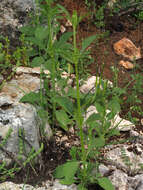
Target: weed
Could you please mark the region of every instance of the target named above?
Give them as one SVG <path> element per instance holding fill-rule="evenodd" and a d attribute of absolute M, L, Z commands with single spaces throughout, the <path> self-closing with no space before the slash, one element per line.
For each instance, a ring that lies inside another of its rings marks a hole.
<path fill-rule="evenodd" d="M 78 16 L 75 10 L 71 16 L 65 8 L 60 5 L 56 4 L 53 7 L 53 0 L 45 0 L 43 5 L 42 0 L 36 0 L 37 6 L 35 10 L 35 14 L 29 25 L 21 28 L 22 35 L 21 38 L 22 47 L 17 48 L 12 57 L 9 52 L 9 41 L 6 37 L 6 43 L 4 47 L 0 43 L 0 60 L 2 63 L 5 61 L 4 69 L 11 67 L 12 59 L 18 67 L 22 63 L 29 66 L 34 67 L 40 66 L 41 70 L 40 79 L 40 90 L 38 93 L 32 92 L 22 97 L 21 102 L 27 102 L 33 104 L 37 109 L 38 114 L 43 122 L 41 126 L 41 135 L 44 139 L 44 126 L 47 121 L 51 124 L 54 131 L 55 126 L 60 127 L 67 132 L 72 125 L 80 140 L 80 147 L 71 147 L 70 154 L 72 159 L 64 164 L 57 167 L 54 173 L 55 177 L 60 179 L 61 183 L 69 185 L 73 183 L 78 183 L 78 190 L 86 190 L 89 183 L 90 184 L 98 184 L 106 190 L 112 190 L 114 188 L 109 179 L 102 176 L 99 171 L 99 168 L 102 149 L 106 146 L 108 141 L 111 136 L 119 135 L 118 126 L 111 127 L 111 123 L 116 114 L 120 112 L 121 96 L 126 93 L 130 83 L 123 89 L 118 87 L 118 69 L 113 66 L 114 79 L 113 88 L 109 88 L 107 80 L 106 82 L 100 77 L 95 80 L 94 93 L 90 91 L 86 94 L 80 92 L 81 79 L 83 79 L 82 72 L 85 66 L 82 62 L 89 53 L 86 49 L 90 44 L 99 39 L 102 35 L 91 36 L 83 40 L 79 49 L 76 39 L 78 25 L 82 18 L 81 16 Z M 24 131 L 19 128 L 19 152 L 18 157 L 13 157 L 15 164 L 12 170 L 7 170 L 4 162 L 0 166 L 0 170 L 2 178 L 8 176 L 12 177 L 15 172 L 21 170 L 29 163 L 35 173 L 36 173 L 32 162 L 39 154 L 43 149 L 43 143 L 38 151 L 36 151 L 31 147 L 30 151 L 27 155 L 25 152 L 25 144 L 28 143 L 24 137 Z M 130 96 L 130 108 L 142 114 L 142 110 L 134 105 L 141 103 L 137 94 L 142 94 L 142 76 L 137 74 L 131 76 L 134 83 L 133 92 L 133 96 Z M 66 17 L 72 24 L 73 32 L 67 32 L 63 34 L 57 39 L 57 35 L 60 29 L 58 20 L 62 18 L 61 13 L 66 15 Z M 96 10 L 96 24 L 100 27 L 104 27 L 104 14 L 105 4 L 98 7 L 94 3 L 94 10 Z M 88 118 L 84 118 L 88 111 L 91 105 L 97 109 Z M 75 74 L 75 78 L 73 78 L 74 88 L 68 84 L 72 72 Z M 10 134 L 9 133 L 0 145 L 2 150 Z M 67 78 L 62 77 L 63 71 L 68 71 Z M 44 69 L 48 69 L 51 73 L 48 75 L 43 72 Z M 69 38 L 73 38 L 73 44 L 69 43 Z M 126 156 L 123 149 L 122 154 L 125 160 Z M 85 2 L 90 6 L 92 5 L 87 1 Z M 21 162 L 25 156 L 25 161 Z M 74 70 L 71 72 L 71 67 Z"/>
<path fill-rule="evenodd" d="M 107 83 L 104 83 L 104 87 L 102 93 L 97 86 L 101 86 L 97 81 L 96 86 L 96 92 L 92 99 L 93 100 L 84 99 L 84 104 L 81 104 L 82 100 L 79 88 L 79 77 L 78 66 L 80 54 L 80 50 L 77 48 L 76 37 L 76 32 L 77 26 L 80 20 L 80 16 L 78 19 L 76 11 L 73 14 L 71 18 L 67 15 L 71 22 L 73 27 L 73 45 L 74 47 L 72 55 L 73 55 L 73 63 L 75 64 L 76 84 L 76 106 L 72 107 L 70 110 L 74 109 L 74 116 L 79 132 L 78 134 L 80 138 L 81 147 L 78 148 L 74 147 L 71 150 L 72 160 L 58 167 L 57 168 L 54 174 L 56 178 L 62 178 L 60 183 L 66 184 L 70 184 L 74 182 L 79 183 L 78 188 L 84 190 L 89 183 L 97 183 L 105 189 L 114 189 L 110 181 L 106 178 L 101 177 L 99 170 L 99 166 L 98 159 L 100 155 L 100 150 L 105 146 L 107 137 L 117 134 L 117 130 L 113 129 L 109 131 L 110 124 L 110 120 L 114 117 L 117 112 L 119 106 L 116 105 L 117 110 L 114 107 L 117 102 L 113 99 L 107 104 L 105 104 L 106 100 L 105 99 L 105 95 L 107 87 Z M 91 103 L 95 104 L 98 113 L 93 114 L 86 120 L 86 124 L 91 127 L 88 127 L 87 135 L 85 135 L 83 127 L 84 121 L 83 114 L 88 107 Z M 86 39 L 84 42 L 89 45 L 90 43 L 90 39 Z M 98 103 L 97 96 L 98 91 L 100 94 L 100 99 Z M 93 174 L 92 169 L 96 167 L 96 172 L 94 176 Z M 108 106 L 112 111 L 109 113 L 106 112 Z M 92 159 L 95 160 L 95 164 L 91 162 Z M 103 101 L 101 95 L 103 92 Z M 63 98 L 63 103 L 65 104 Z M 77 176 L 75 179 L 75 175 Z M 90 96 L 90 94 L 87 95 Z M 85 101 L 88 100 L 88 102 Z M 101 78 L 100 81 L 101 83 Z M 94 96 L 94 101 L 93 99 Z M 104 106 L 103 104 L 104 101 Z M 85 47 L 85 43 L 84 44 Z"/>
<path fill-rule="evenodd" d="M 5 78 L 0 85 L 0 89 L 2 88 L 6 81 L 10 80 L 14 75 L 16 71 L 16 68 L 20 66 L 21 65 L 27 66 L 29 61 L 29 57 L 27 53 L 28 51 L 27 46 L 25 46 L 24 37 L 24 35 L 21 35 L 20 39 L 21 45 L 20 47 L 17 47 L 13 52 L 10 47 L 10 42 L 8 38 L 8 37 L 1 36 L 0 39 L 3 40 L 3 43 L 0 43 L 0 66 L 1 74 L 5 76 Z M 10 73 L 7 73 L 8 72 Z"/>

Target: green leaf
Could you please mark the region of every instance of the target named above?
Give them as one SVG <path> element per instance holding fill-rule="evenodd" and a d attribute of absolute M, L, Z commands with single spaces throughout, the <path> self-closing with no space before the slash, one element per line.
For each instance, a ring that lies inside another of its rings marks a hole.
<path fill-rule="evenodd" d="M 36 39 L 40 40 L 41 41 L 45 39 L 48 35 L 48 31 L 47 28 L 42 27 L 44 26 L 38 26 L 35 31 L 35 35 Z"/>
<path fill-rule="evenodd" d="M 20 28 L 20 31 L 26 35 L 29 36 L 35 35 L 34 34 L 36 27 L 28 26 L 24 26 Z"/>
<path fill-rule="evenodd" d="M 77 187 L 77 190 L 89 190 L 83 186 L 83 184 L 79 184 Z"/>
<path fill-rule="evenodd" d="M 72 88 L 69 88 L 68 93 L 67 91 L 67 96 L 71 97 L 76 99 L 77 98 L 77 94 L 76 89 Z M 84 97 L 83 96 L 80 92 L 80 98 Z"/>
<path fill-rule="evenodd" d="M 95 102 L 95 106 L 97 110 L 97 111 L 100 115 L 104 116 L 105 112 L 105 107 L 100 104 L 99 103 Z"/>
<path fill-rule="evenodd" d="M 37 110 L 38 114 L 42 120 L 42 121 L 45 120 L 47 121 L 47 119 L 49 115 L 48 116 L 48 111 L 47 111 L 42 108 L 41 108 Z"/>
<path fill-rule="evenodd" d="M 82 41 L 82 47 L 81 52 L 82 52 L 92 43 L 94 43 L 92 42 L 100 37 L 98 35 L 94 35 L 92 36 L 91 36 L 87 38 Z"/>
<path fill-rule="evenodd" d="M 108 107 L 109 105 L 109 108 L 114 115 L 118 113 L 118 111 L 119 113 L 121 108 L 120 107 L 120 102 L 119 104 L 120 101 L 118 97 L 113 97 L 111 101 L 110 100 Z"/>
<path fill-rule="evenodd" d="M 105 190 L 115 190 L 115 189 L 111 182 L 108 178 L 104 177 L 102 178 L 98 178 L 97 180 L 99 185 Z"/>
<path fill-rule="evenodd" d="M 109 133 L 105 136 L 109 138 L 109 137 L 114 136 L 119 136 L 120 135 L 120 131 L 117 129 L 111 129 L 107 132 Z"/>
<path fill-rule="evenodd" d="M 2 53 L 0 53 L 0 62 L 3 62 L 4 60 L 4 54 Z"/>
<path fill-rule="evenodd" d="M 59 104 L 62 108 L 72 116 L 73 116 L 74 107 L 72 101 L 71 102 L 70 98 L 67 97 L 57 96 L 55 98 L 54 96 L 54 101 Z"/>
<path fill-rule="evenodd" d="M 71 20 L 69 12 L 61 5 L 59 4 L 57 4 L 57 6 L 62 12 L 66 14 L 66 18 L 69 20 Z"/>
<path fill-rule="evenodd" d="M 36 56 L 38 57 L 33 58 L 32 63 L 29 65 L 32 67 L 40 67 L 45 61 L 43 57 Z"/>
<path fill-rule="evenodd" d="M 42 46 L 42 44 L 40 40 L 35 38 L 36 37 L 25 37 L 25 40 L 30 42 L 35 45 L 40 46 L 38 45 Z"/>
<path fill-rule="evenodd" d="M 40 94 L 39 93 L 31 92 L 23 96 L 20 100 L 20 102 L 34 104 L 32 105 L 38 104 L 39 106 Z"/>
<path fill-rule="evenodd" d="M 99 137 L 95 138 L 94 144 L 95 142 L 95 147 L 102 148 L 100 147 L 104 147 L 105 143 L 105 138 L 101 136 L 102 137 Z"/>
<path fill-rule="evenodd" d="M 58 121 L 61 125 L 61 126 L 66 132 L 68 129 L 67 125 L 71 123 L 71 121 L 68 116 L 66 112 L 63 110 L 60 110 L 56 111 L 55 115 L 56 113 L 56 117 Z"/>
<path fill-rule="evenodd" d="M 55 178 L 61 179 L 63 179 L 59 181 L 63 184 L 70 185 L 75 182 L 74 177 L 78 169 L 79 163 L 78 161 L 68 161 L 68 162 L 64 164 L 57 167 L 53 175 L 54 175 Z"/>
<path fill-rule="evenodd" d="M 73 57 L 71 55 L 71 51 L 67 50 L 63 50 L 65 51 L 61 50 L 57 52 L 59 53 L 59 55 L 63 58 L 71 63 L 73 63 Z"/>
<path fill-rule="evenodd" d="M 86 124 L 90 124 L 89 125 L 96 122 L 97 120 L 98 122 L 101 118 L 100 119 L 100 114 L 92 113 L 94 114 L 90 115 L 86 121 Z"/>
<path fill-rule="evenodd" d="M 62 48 L 66 46 L 64 45 L 68 43 L 66 43 L 68 39 L 72 36 L 72 32 L 67 32 L 63 34 L 62 35 L 59 40 L 60 41 L 55 41 L 54 46 L 54 47 L 58 49 L 60 48 L 64 49 Z M 69 47 L 70 47 L 70 46 L 69 45 Z"/>

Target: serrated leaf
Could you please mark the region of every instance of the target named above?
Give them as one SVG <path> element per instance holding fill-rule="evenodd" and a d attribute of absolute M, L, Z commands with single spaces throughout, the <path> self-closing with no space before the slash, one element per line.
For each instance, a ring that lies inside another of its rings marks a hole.
<path fill-rule="evenodd" d="M 82 41 L 82 47 L 81 52 L 82 52 L 92 43 L 94 43 L 92 42 L 100 37 L 98 35 L 94 35 L 92 36 L 91 36 L 87 38 Z"/>
<path fill-rule="evenodd" d="M 68 162 L 64 164 L 57 167 L 53 175 L 54 175 L 55 178 L 62 179 L 59 181 L 63 184 L 70 185 L 75 182 L 74 177 L 77 171 L 79 164 L 79 162 L 77 161 L 68 161 Z"/>
<path fill-rule="evenodd" d="M 63 110 L 60 110 L 56 111 L 55 115 L 56 113 L 56 117 L 58 121 L 61 125 L 61 126 L 66 132 L 68 129 L 67 125 L 70 123 L 71 123 L 71 121 L 68 116 L 66 112 Z"/>
<path fill-rule="evenodd" d="M 115 190 L 115 189 L 111 182 L 108 178 L 104 177 L 102 178 L 98 178 L 97 180 L 99 185 L 105 190 Z"/>
<path fill-rule="evenodd" d="M 71 115 L 73 115 L 74 106 L 73 105 L 72 100 L 71 102 L 70 98 L 67 97 L 57 96 L 55 98 L 54 96 L 54 101 L 60 105 L 63 109 Z"/>

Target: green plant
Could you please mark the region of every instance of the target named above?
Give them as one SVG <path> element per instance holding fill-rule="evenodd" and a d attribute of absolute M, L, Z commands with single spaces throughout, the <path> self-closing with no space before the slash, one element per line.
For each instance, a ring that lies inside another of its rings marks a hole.
<path fill-rule="evenodd" d="M 40 4 L 40 1 L 37 1 L 38 6 L 37 11 L 36 18 L 34 24 L 33 22 L 28 26 L 21 28 L 22 33 L 26 34 L 25 35 L 25 39 L 27 42 L 28 40 L 31 45 L 31 51 L 29 52 L 29 56 L 32 57 L 32 63 L 29 65 L 33 67 L 38 66 L 40 66 L 42 72 L 42 69 L 48 69 L 50 72 L 50 79 L 49 83 L 46 79 L 44 81 L 44 86 L 46 90 L 46 97 L 48 102 L 49 101 L 50 102 L 49 109 L 52 110 L 52 118 L 50 118 L 50 121 L 52 121 L 52 125 L 54 124 L 56 109 L 56 104 L 53 100 L 56 94 L 55 89 L 55 81 L 61 76 L 61 72 L 59 63 L 59 59 L 63 58 L 69 61 L 71 59 L 68 53 L 72 46 L 66 41 L 70 38 L 71 34 L 70 32 L 63 34 L 61 38 L 57 41 L 56 37 L 59 30 L 59 24 L 56 19 L 61 18 L 58 16 L 60 12 L 56 4 L 53 8 L 52 4 L 53 2 L 52 0 L 48 1 L 45 1 L 45 4 Z M 42 91 L 40 91 L 40 94 L 34 95 L 38 97 L 40 96 L 40 107 L 45 107 L 45 103 L 46 101 L 44 101 L 43 96 L 44 96 Z M 48 76 L 46 76 L 43 74 L 40 75 L 44 78 Z M 53 88 L 49 88 L 49 84 L 50 81 L 51 84 L 50 85 Z M 39 7 L 41 11 L 39 14 Z"/>
<path fill-rule="evenodd" d="M 17 67 L 21 66 L 19 65 L 27 66 L 29 61 L 29 58 L 27 52 L 27 47 L 23 44 L 25 44 L 24 40 L 24 36 L 22 35 L 21 34 L 20 41 L 21 45 L 20 46 L 15 48 L 15 50 L 12 50 L 10 46 L 10 42 L 8 38 L 8 37 L 1 36 L 0 39 L 1 40 L 4 42 L 2 43 L 1 41 L 0 45 L 0 68 L 1 74 L 5 76 L 5 78 L 0 85 L 0 89 L 2 88 L 6 81 L 10 80 L 14 75 L 16 71 Z"/>
<path fill-rule="evenodd" d="M 99 82 L 96 83 L 96 91 L 95 95 L 91 98 L 90 93 L 84 98 L 84 102 L 82 104 L 82 100 L 79 88 L 79 78 L 78 63 L 80 55 L 80 51 L 77 47 L 76 40 L 76 32 L 77 26 L 81 18 L 78 18 L 76 12 L 73 12 L 72 18 L 70 18 L 69 14 L 65 11 L 73 26 L 73 45 L 74 47 L 72 55 L 73 55 L 73 63 L 75 64 L 76 82 L 76 104 L 77 104 L 74 108 L 74 116 L 79 131 L 78 135 L 80 136 L 81 147 L 72 147 L 71 152 L 72 160 L 68 161 L 64 164 L 58 167 L 57 168 L 54 174 L 54 176 L 58 178 L 62 178 L 60 183 L 67 184 L 71 184 L 75 182 L 79 183 L 78 189 L 82 190 L 86 189 L 88 184 L 93 183 L 97 183 L 105 189 L 114 189 L 111 183 L 108 179 L 101 176 L 98 169 L 99 165 L 98 159 L 100 156 L 100 150 L 104 147 L 106 143 L 106 139 L 113 135 L 118 134 L 117 130 L 114 128 L 109 131 L 110 124 L 112 119 L 119 110 L 120 106 L 114 97 L 109 103 L 105 104 L 106 100 L 105 101 L 105 97 L 107 86 L 107 82 L 103 84 L 104 86 L 103 91 L 99 89 L 101 82 L 101 77 Z M 86 120 L 86 124 L 89 126 L 86 135 L 84 132 L 83 123 L 84 125 L 83 114 L 85 111 L 91 104 L 91 103 L 96 106 L 98 113 L 93 114 Z M 85 47 L 85 45 L 90 44 L 90 39 L 86 39 L 83 43 Z M 106 113 L 107 107 L 111 110 L 110 113 Z M 95 174 L 93 174 L 93 168 L 97 169 L 96 170 Z M 92 163 L 91 159 L 95 159 L 95 163 Z M 97 98 L 97 94 L 100 95 L 100 99 Z M 101 98 L 101 93 L 103 98 Z"/>
<path fill-rule="evenodd" d="M 98 28 L 103 28 L 105 27 L 104 16 L 105 18 L 104 11 L 107 5 L 106 1 L 105 1 L 101 3 L 100 4 L 100 5 L 95 2 L 97 1 L 93 1 L 85 0 L 85 3 L 88 8 L 89 9 L 92 21 L 97 27 Z"/>
<path fill-rule="evenodd" d="M 139 73 L 133 73 L 131 76 L 132 89 L 128 88 L 127 89 L 129 92 L 130 90 L 130 97 L 129 95 L 126 101 L 129 107 L 129 110 L 128 115 L 131 120 L 135 123 L 137 123 L 135 122 L 139 120 L 135 117 L 131 117 L 132 113 L 135 113 L 141 116 L 142 116 L 143 112 L 142 107 L 142 102 L 140 97 L 142 96 L 143 91 L 142 84 L 143 76 Z"/>
<path fill-rule="evenodd" d="M 46 0 L 44 4 L 37 0 L 37 6 L 35 18 L 29 25 L 21 28 L 24 37 L 23 40 L 25 56 L 23 58 L 31 67 L 40 66 L 41 70 L 40 78 L 41 80 L 41 87 L 39 92 L 37 93 L 32 92 L 24 96 L 21 100 L 21 102 L 28 102 L 36 106 L 38 114 L 42 120 L 41 134 L 44 139 L 44 125 L 48 119 L 49 122 L 53 127 L 58 126 L 68 132 L 69 127 L 74 126 L 75 130 L 80 140 L 80 147 L 72 147 L 70 154 L 73 159 L 55 169 L 54 177 L 61 179 L 61 182 L 68 185 L 74 182 L 78 183 L 78 189 L 84 190 L 88 188 L 88 184 L 97 183 L 106 190 L 112 190 L 114 188 L 110 181 L 99 173 L 99 166 L 101 159 L 101 151 L 108 143 L 109 137 L 120 134 L 115 125 L 112 129 L 111 127 L 111 123 L 115 116 L 120 110 L 121 96 L 125 93 L 125 89 L 119 88 L 117 83 L 118 77 L 118 71 L 116 67 L 113 68 L 114 76 L 114 83 L 112 89 L 108 87 L 108 82 L 101 79 L 101 77 L 97 78 L 95 85 L 95 90 L 94 94 L 89 91 L 86 95 L 80 92 L 80 84 L 82 77 L 80 71 L 83 66 L 81 64 L 84 59 L 84 55 L 88 55 L 86 49 L 94 40 L 98 40 L 101 36 L 101 35 L 92 36 L 82 41 L 81 48 L 79 48 L 76 39 L 77 27 L 82 18 L 74 11 L 71 18 L 69 14 L 63 7 L 57 4 L 53 7 L 53 1 Z M 71 21 L 73 28 L 73 33 L 65 33 L 58 38 L 59 24 L 57 20 L 61 18 L 61 13 L 65 13 L 68 20 Z M 23 164 L 24 167 L 33 160 L 43 150 L 43 143 L 40 148 L 36 153 L 33 148 L 27 156 L 26 160 Z M 25 155 L 24 148 L 25 141 L 22 140 L 24 133 L 19 130 L 19 155 L 18 159 L 21 160 L 23 155 Z M 75 89 L 70 86 L 66 89 L 71 72 L 71 69 L 67 69 L 67 65 L 73 68 L 75 75 L 75 79 L 73 79 L 76 85 Z M 91 105 L 96 107 L 97 111 L 84 120 L 84 116 Z M 100 23 L 104 19 L 103 10 L 105 6 L 99 7 L 97 17 Z M 21 50 L 17 49 L 15 56 L 18 66 L 21 58 Z M 63 71 L 69 71 L 67 78 L 63 78 L 62 75 Z M 43 69 L 48 69 L 51 73 L 48 75 L 44 74 Z M 137 94 L 137 91 L 141 91 L 140 87 L 136 86 L 134 90 Z M 67 41 L 73 36 L 73 45 Z M 26 57 L 28 52 L 31 62 Z M 139 84 L 141 79 L 137 76 Z M 29 43 L 30 49 L 26 49 Z M 133 77 L 132 81 L 137 81 Z M 87 128 L 85 131 L 85 124 Z"/>
<path fill-rule="evenodd" d="M 22 30 L 25 34 L 25 38 L 32 43 L 33 51 L 36 49 L 36 53 L 32 61 L 32 66 L 41 66 L 41 82 L 44 78 L 44 90 L 42 90 L 42 85 L 39 93 L 31 93 L 24 96 L 21 100 L 23 102 L 28 102 L 36 105 L 40 117 L 45 119 L 48 117 L 52 122 L 53 126 L 57 125 L 56 120 L 64 130 L 68 131 L 68 126 L 75 125 L 79 128 L 75 130 L 80 137 L 81 147 L 72 147 L 71 152 L 72 160 L 63 165 L 58 167 L 55 172 L 55 177 L 60 178 L 64 178 L 60 181 L 63 183 L 70 184 L 76 181 L 79 184 L 78 189 L 86 189 L 89 183 L 97 183 L 106 189 L 114 189 L 110 181 L 100 175 L 99 170 L 100 151 L 106 144 L 109 137 L 119 134 L 115 127 L 110 130 L 111 121 L 120 110 L 119 100 L 117 94 L 117 92 L 113 94 L 109 102 L 108 97 L 111 93 L 108 87 L 108 83 L 103 81 L 101 78 L 95 82 L 95 92 L 94 96 L 91 92 L 85 95 L 80 93 L 79 86 L 79 68 L 80 61 L 86 49 L 93 41 L 98 39 L 100 36 L 92 36 L 82 41 L 82 45 L 81 49 L 77 49 L 76 35 L 78 23 L 81 21 L 81 17 L 77 18 L 77 12 L 73 12 L 72 19 L 69 14 L 62 6 L 58 5 L 56 8 L 57 13 L 64 12 L 69 20 L 71 21 L 73 28 L 73 46 L 68 44 L 67 40 L 72 34 L 70 33 L 66 33 L 58 39 L 53 40 L 54 37 L 53 32 L 58 30 L 53 25 L 55 17 L 55 6 L 52 10 L 52 0 L 45 5 L 46 12 L 43 17 L 40 13 L 36 23 L 34 25 L 22 28 Z M 62 57 L 70 62 L 74 66 L 76 78 L 75 77 L 76 89 L 69 88 L 66 92 L 62 89 L 67 85 L 68 78 L 64 79 L 60 76 L 63 70 L 59 73 L 59 57 Z M 94 105 L 97 109 L 97 113 L 93 113 L 85 122 L 83 116 L 90 105 Z M 41 27 L 39 22 L 41 15 L 45 22 L 45 16 L 50 20 L 45 28 Z M 50 68 L 50 64 L 52 64 L 52 69 L 50 69 L 50 80 L 43 72 L 43 68 Z M 34 33 L 30 34 L 28 31 L 35 27 Z M 83 125 L 88 125 L 86 134 Z M 91 175 L 94 168 L 96 169 L 95 175 Z M 60 88 L 56 89 L 57 83 Z M 47 10 L 50 10 L 47 17 Z M 92 160 L 96 161 L 93 164 Z M 65 51 L 65 45 L 67 46 Z M 103 89 L 101 90 L 101 85 Z M 51 118 L 52 112 L 53 116 Z"/>
<path fill-rule="evenodd" d="M 137 18 L 138 19 L 141 21 L 143 21 L 143 10 L 141 11 L 137 14 L 135 15 Z"/>

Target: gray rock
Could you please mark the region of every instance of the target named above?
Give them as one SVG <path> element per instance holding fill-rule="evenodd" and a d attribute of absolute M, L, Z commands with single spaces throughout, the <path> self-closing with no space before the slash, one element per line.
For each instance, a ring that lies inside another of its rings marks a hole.
<path fill-rule="evenodd" d="M 5 182 L 0 184 L 0 190 L 22 190 L 20 189 L 25 190 L 77 190 L 77 186 L 74 184 L 73 184 L 69 186 L 60 184 L 58 180 L 54 180 L 56 181 L 52 181 L 54 182 L 52 183 L 49 181 L 44 182 L 42 187 L 34 187 L 30 185 L 26 184 L 15 184 L 11 182 Z"/>
<path fill-rule="evenodd" d="M 102 164 L 99 166 L 99 171 L 103 177 L 104 176 L 107 174 L 108 174 L 109 170 L 110 169 L 106 166 Z"/>
<path fill-rule="evenodd" d="M 34 0 L 1 0 L 0 3 L 0 35 L 7 36 L 10 41 L 10 48 L 15 49 L 15 47 L 19 45 L 19 36 L 20 38 L 19 28 L 25 24 L 28 23 L 29 18 L 28 17 L 28 13 L 35 5 Z"/>
<path fill-rule="evenodd" d="M 121 145 L 120 147 L 116 147 L 111 150 L 109 150 L 106 154 L 105 152 L 105 156 L 106 158 L 115 162 L 117 166 L 119 165 L 124 168 L 131 169 L 129 170 L 135 171 L 140 169 L 140 164 L 142 164 L 143 162 L 143 154 L 140 148 L 140 145 L 136 144 L 136 146 L 127 145 L 123 144 L 125 145 Z M 140 152 L 136 154 L 134 151 L 128 151 L 131 149 L 135 150 L 135 148 L 140 151 Z"/>
<path fill-rule="evenodd" d="M 1 90 L 0 95 L 0 101 L 1 99 L 0 105 L 5 103 L 6 105 L 6 101 L 9 104 L 16 102 L 20 102 L 18 101 L 27 93 L 34 92 L 38 92 L 40 88 L 40 78 L 35 76 L 33 76 L 29 74 L 20 74 L 22 75 L 18 75 L 14 77 L 16 78 L 6 83 L 5 84 Z"/>
<path fill-rule="evenodd" d="M 96 76 L 92 76 L 88 78 L 80 88 L 80 91 L 83 93 L 88 93 L 89 92 L 94 93 L 95 92 L 95 88 L 96 80 L 98 84 L 100 79 L 100 78 Z M 112 87 L 113 86 L 112 82 L 108 80 L 109 81 L 105 80 L 102 79 L 102 82 L 108 82 L 108 87 Z M 100 88 L 103 89 L 102 85 L 100 83 Z"/>
<path fill-rule="evenodd" d="M 143 190 L 143 180 L 142 181 L 141 180 L 135 190 Z"/>
<path fill-rule="evenodd" d="M 143 188 L 143 174 L 139 174 L 141 175 L 137 175 L 133 177 L 129 177 L 128 180 L 129 188 L 131 188 L 135 190 L 142 190 Z"/>
<path fill-rule="evenodd" d="M 134 124 L 127 120 L 120 118 L 119 114 L 116 114 L 114 118 L 114 119 L 111 120 L 111 124 L 110 128 L 115 128 L 115 126 L 118 130 L 119 128 L 119 131 L 125 131 L 123 132 L 128 131 L 129 131 L 135 127 Z M 84 117 L 84 122 L 86 122 L 86 121 L 89 117 L 90 116 L 94 113 L 98 113 L 98 112 L 95 106 L 91 105 L 90 108 L 89 106 Z M 106 110 L 106 114 L 108 114 L 110 111 L 111 110 Z M 97 121 L 99 124 L 99 126 L 101 122 L 99 121 Z M 84 125 L 84 129 L 85 128 L 88 126 Z"/>
<path fill-rule="evenodd" d="M 33 147 L 36 151 L 40 148 L 39 141 L 40 141 L 39 136 L 39 130 L 37 120 L 37 116 L 36 111 L 34 107 L 28 104 L 24 104 L 20 103 L 22 104 L 13 104 L 10 108 L 4 109 L 0 108 L 0 131 L 1 143 L 3 138 L 4 140 L 9 130 L 12 130 L 11 134 L 7 141 L 6 145 L 3 146 L 4 149 L 8 151 L 12 154 L 14 154 L 18 156 L 19 150 L 19 139 L 20 141 L 19 133 L 19 129 L 23 130 L 24 136 L 22 137 L 26 140 L 23 141 L 25 145 L 25 153 L 28 154 L 32 148 Z M 7 160 L 7 165 L 14 161 L 10 158 L 1 149 L 0 151 L 0 160 L 3 161 Z"/>
<path fill-rule="evenodd" d="M 2 83 L 4 79 L 4 78 L 0 73 L 0 83 Z"/>
<path fill-rule="evenodd" d="M 45 139 L 50 140 L 52 136 L 52 131 L 49 124 L 47 120 L 44 120 L 44 122 L 45 126 L 41 125 L 43 124 L 43 120 L 38 117 L 35 107 L 27 103 L 19 103 L 19 101 L 26 93 L 33 92 L 38 92 L 40 88 L 40 80 L 38 76 L 33 76 L 28 73 L 28 74 L 19 73 L 19 75 L 16 75 L 15 78 L 5 84 L 1 90 L 0 95 L 0 143 L 2 143 L 2 140 L 5 139 L 9 131 L 12 130 L 11 134 L 3 148 L 6 151 L 17 157 L 19 152 L 19 129 L 23 130 L 24 134 L 24 139 L 23 141 L 25 145 L 25 153 L 28 154 L 32 147 L 37 151 L 40 147 L 40 135 L 39 130 L 40 130 L 42 126 L 44 130 L 42 130 L 45 134 Z M 2 161 L 6 161 L 8 166 L 14 159 L 13 159 L 7 156 L 4 151 L 0 150 L 0 160 Z M 26 160 L 26 156 L 23 156 L 22 159 Z M 40 158 L 39 161 L 41 161 Z"/>
<path fill-rule="evenodd" d="M 69 186 L 60 184 L 59 180 L 55 180 L 52 186 L 51 185 L 48 181 L 48 183 L 46 183 L 46 189 L 51 190 L 77 190 L 77 186 L 74 184 L 73 184 Z M 40 190 L 39 188 L 38 190 Z"/>
<path fill-rule="evenodd" d="M 127 174 L 126 174 L 123 172 L 119 170 L 115 170 L 111 176 L 109 176 L 109 180 L 110 179 L 112 183 L 115 187 L 116 188 L 119 190 L 127 190 L 127 184 L 128 180 L 127 182 L 128 177 Z"/>
<path fill-rule="evenodd" d="M 18 9 L 20 11 L 26 11 L 26 9 L 34 8 L 35 4 L 35 0 L 5 0 L 5 3 L 10 4 L 14 7 Z"/>

